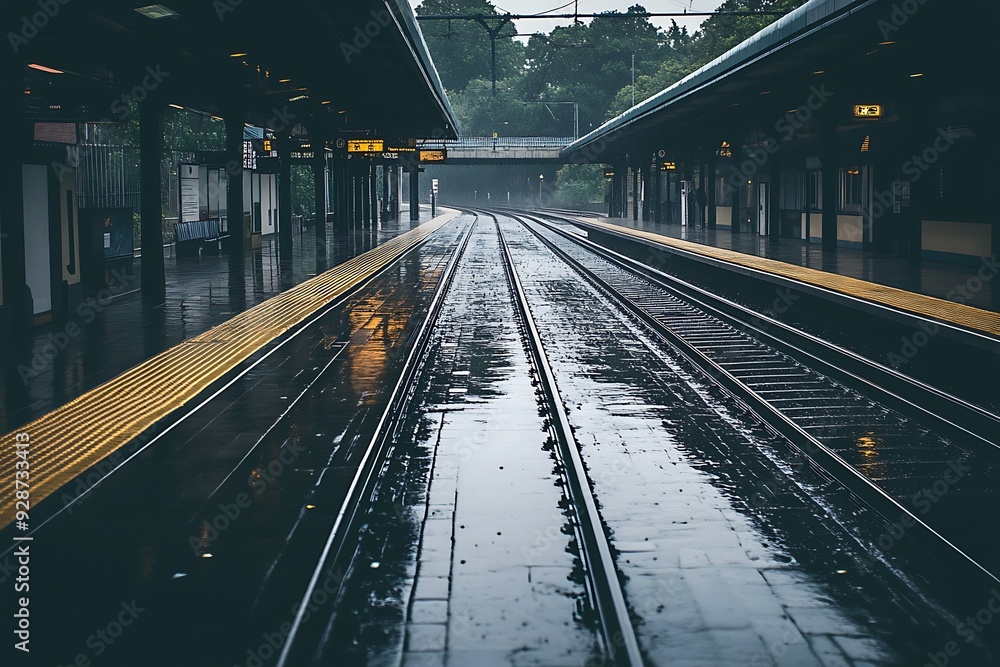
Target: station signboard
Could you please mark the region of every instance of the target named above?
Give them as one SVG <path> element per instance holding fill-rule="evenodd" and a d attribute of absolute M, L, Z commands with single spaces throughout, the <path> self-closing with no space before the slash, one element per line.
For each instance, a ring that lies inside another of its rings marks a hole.
<path fill-rule="evenodd" d="M 385 152 L 385 142 L 381 139 L 363 139 L 359 140 L 347 140 L 347 149 L 348 153 L 355 153 L 378 154 Z"/>
<path fill-rule="evenodd" d="M 855 105 L 853 112 L 854 117 L 860 119 L 882 119 L 884 116 L 884 109 L 882 105 L 876 104 L 863 104 L 859 105 Z"/>
<path fill-rule="evenodd" d="M 677 171 L 677 166 L 676 162 L 670 161 L 664 161 L 661 165 L 661 171 L 666 172 L 673 171 Z"/>
<path fill-rule="evenodd" d="M 421 149 L 419 152 L 419 162 L 424 163 L 444 163 L 447 159 L 447 153 L 446 149 Z"/>

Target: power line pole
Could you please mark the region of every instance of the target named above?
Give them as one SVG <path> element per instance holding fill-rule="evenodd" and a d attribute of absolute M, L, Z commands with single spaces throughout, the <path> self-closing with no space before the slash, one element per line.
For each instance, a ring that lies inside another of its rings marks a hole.
<path fill-rule="evenodd" d="M 479 24 L 486 30 L 490 37 L 491 43 L 492 67 L 492 93 L 495 98 L 497 92 L 497 40 L 501 32 L 512 20 L 509 15 L 500 16 L 495 26 L 489 25 L 484 15 L 478 14 L 470 18 Z"/>

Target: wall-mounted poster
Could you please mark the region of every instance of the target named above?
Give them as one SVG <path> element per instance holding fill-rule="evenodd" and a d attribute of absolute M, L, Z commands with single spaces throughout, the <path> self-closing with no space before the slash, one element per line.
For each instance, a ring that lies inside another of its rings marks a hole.
<path fill-rule="evenodd" d="M 92 248 L 96 246 L 102 248 L 104 260 L 111 260 L 132 257 L 134 249 L 133 236 L 133 210 L 129 208 L 108 208 L 104 209 L 84 209 L 80 211 L 81 222 L 85 224 L 93 243 Z"/>

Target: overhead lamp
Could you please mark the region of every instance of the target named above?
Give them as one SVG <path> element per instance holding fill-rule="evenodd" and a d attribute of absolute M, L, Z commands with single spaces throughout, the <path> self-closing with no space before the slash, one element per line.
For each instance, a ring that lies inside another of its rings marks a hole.
<path fill-rule="evenodd" d="M 49 67 L 44 66 L 36 63 L 30 63 L 28 67 L 39 71 L 47 73 L 60 75 L 65 73 L 64 71 Z"/>
<path fill-rule="evenodd" d="M 321 102 L 322 105 L 329 105 L 331 104 L 331 100 L 326 100 Z"/>
<path fill-rule="evenodd" d="M 184 110 L 183 106 L 172 103 L 169 103 L 168 106 L 175 109 L 180 110 Z"/>
<path fill-rule="evenodd" d="M 180 16 L 177 12 L 161 4 L 154 4 L 142 7 L 134 8 L 136 12 L 148 18 L 156 20 Z"/>
<path fill-rule="evenodd" d="M 249 54 L 245 52 L 236 52 L 230 54 L 230 57 L 235 58 L 242 58 L 248 56 Z"/>
<path fill-rule="evenodd" d="M 771 91 L 763 91 L 759 94 L 762 96 L 771 94 Z"/>
<path fill-rule="evenodd" d="M 890 40 L 888 41 L 884 41 L 879 43 L 880 46 L 884 46 L 893 45 L 897 42 Z"/>
<path fill-rule="evenodd" d="M 221 117 L 216 115 L 212 115 L 211 118 L 214 121 L 218 122 L 222 122 L 225 120 Z"/>
<path fill-rule="evenodd" d="M 814 75 L 820 75 L 825 74 L 825 70 L 818 70 L 811 73 Z"/>
<path fill-rule="evenodd" d="M 290 98 L 289 99 L 290 102 L 294 102 L 306 99 L 309 97 L 306 95 L 298 95 Z"/>
<path fill-rule="evenodd" d="M 279 79 L 279 83 L 283 83 L 281 84 L 288 83 L 289 83 L 293 80 L 289 78 L 285 78 L 283 79 Z"/>

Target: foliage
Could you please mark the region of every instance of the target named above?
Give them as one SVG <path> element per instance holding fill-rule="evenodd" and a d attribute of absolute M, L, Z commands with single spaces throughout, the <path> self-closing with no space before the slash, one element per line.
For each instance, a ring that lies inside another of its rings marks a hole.
<path fill-rule="evenodd" d="M 624 12 L 606 12 L 589 22 L 557 27 L 548 34 L 532 34 L 525 48 L 511 38 L 498 40 L 500 80 L 495 98 L 490 87 L 489 39 L 484 28 L 470 21 L 424 22 L 422 28 L 465 135 L 490 135 L 496 131 L 502 136 L 571 135 L 572 106 L 553 106 L 547 114 L 539 102 L 579 102 L 581 133 L 586 133 L 605 121 L 666 88 L 773 22 L 775 16 L 717 16 L 707 19 L 693 36 L 675 23 L 661 32 L 646 18 L 637 16 L 647 10 L 636 4 Z M 418 14 L 475 13 L 496 16 L 498 10 L 487 0 L 425 0 L 417 9 Z M 803 4 L 805 0 L 725 0 L 720 11 L 790 11 Z M 635 60 L 635 83 L 632 87 L 632 56 Z M 512 27 L 505 35 L 516 34 Z"/>
<path fill-rule="evenodd" d="M 642 6 L 634 5 L 623 15 L 618 12 L 607 12 L 588 23 L 555 28 L 549 35 L 535 34 L 528 42 L 524 93 L 529 99 L 580 102 L 581 132 L 585 133 L 595 128 L 604 120 L 608 108 L 620 89 L 631 82 L 633 56 L 636 76 L 652 75 L 664 58 L 665 39 L 647 19 L 631 15 L 646 12 Z"/>
<path fill-rule="evenodd" d="M 315 214 L 315 195 L 313 169 L 307 165 L 298 165 L 292 164 L 291 168 L 292 214 L 309 216 Z"/>
<path fill-rule="evenodd" d="M 421 23 L 421 30 L 438 67 L 442 82 L 448 91 L 462 91 L 475 79 L 492 80 L 491 41 L 487 32 L 480 24 L 467 20 L 426 22 Z M 417 15 L 452 15 L 456 14 L 481 15 L 487 24 L 494 28 L 499 20 L 490 18 L 498 15 L 496 8 L 489 0 L 424 0 L 416 10 Z M 501 31 L 497 40 L 497 65 L 498 81 L 519 74 L 524 64 L 523 45 L 512 38 L 518 33 L 514 24 L 508 23 Z"/>
<path fill-rule="evenodd" d="M 603 176 L 603 168 L 599 165 L 567 165 L 558 170 L 554 200 L 557 205 L 565 207 L 574 207 L 603 202 L 607 191 L 607 183 Z"/>
<path fill-rule="evenodd" d="M 467 136 L 492 136 L 494 132 L 501 136 L 571 136 L 573 129 L 573 108 L 567 105 L 545 105 L 538 102 L 526 102 L 523 90 L 523 77 L 512 77 L 500 83 L 495 97 L 492 93 L 491 82 L 484 79 L 472 80 L 464 91 L 450 94 L 452 106 L 460 120 L 460 131 Z"/>

